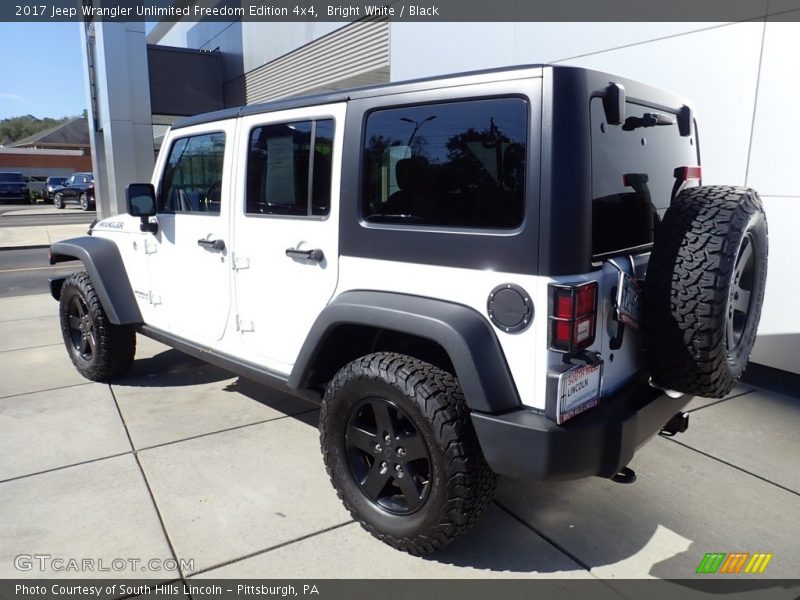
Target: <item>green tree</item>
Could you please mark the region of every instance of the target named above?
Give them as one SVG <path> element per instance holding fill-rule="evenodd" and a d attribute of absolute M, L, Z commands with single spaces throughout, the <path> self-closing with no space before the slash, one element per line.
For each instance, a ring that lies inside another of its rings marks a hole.
<path fill-rule="evenodd" d="M 75 117 L 64 117 L 57 119 L 48 117 L 41 119 L 29 114 L 27 115 L 7 118 L 0 121 L 0 145 L 7 145 L 48 129 L 65 122 Z"/>

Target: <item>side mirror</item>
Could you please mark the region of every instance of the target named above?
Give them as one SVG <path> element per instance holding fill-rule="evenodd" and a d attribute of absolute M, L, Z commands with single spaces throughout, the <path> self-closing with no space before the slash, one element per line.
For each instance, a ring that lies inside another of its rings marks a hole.
<path fill-rule="evenodd" d="M 127 212 L 132 216 L 136 216 L 140 217 L 141 221 L 140 227 L 141 231 L 149 231 L 154 234 L 157 230 L 157 224 L 149 222 L 149 217 L 156 215 L 156 206 L 155 191 L 152 184 L 130 184 L 126 189 Z"/>

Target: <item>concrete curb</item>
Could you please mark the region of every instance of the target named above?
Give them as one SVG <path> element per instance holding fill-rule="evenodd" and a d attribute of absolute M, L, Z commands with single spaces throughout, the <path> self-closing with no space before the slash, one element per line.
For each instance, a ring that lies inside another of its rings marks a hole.
<path fill-rule="evenodd" d="M 9 246 L 0 246 L 0 251 L 13 250 L 27 250 L 34 249 L 49 248 L 50 244 L 43 245 L 39 244 L 40 245 L 31 245 Z"/>

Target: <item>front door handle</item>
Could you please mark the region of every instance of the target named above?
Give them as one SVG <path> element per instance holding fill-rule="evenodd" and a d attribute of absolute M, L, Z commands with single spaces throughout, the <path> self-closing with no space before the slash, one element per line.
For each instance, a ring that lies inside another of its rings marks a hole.
<path fill-rule="evenodd" d="M 208 250 L 216 252 L 221 252 L 225 250 L 225 245 L 224 240 L 220 239 L 213 240 L 207 239 L 200 239 L 196 241 L 198 245 Z"/>
<path fill-rule="evenodd" d="M 324 252 L 320 249 L 314 249 L 304 250 L 293 248 L 288 248 L 285 252 L 286 256 L 295 259 L 300 259 L 318 263 L 322 262 L 324 259 Z"/>

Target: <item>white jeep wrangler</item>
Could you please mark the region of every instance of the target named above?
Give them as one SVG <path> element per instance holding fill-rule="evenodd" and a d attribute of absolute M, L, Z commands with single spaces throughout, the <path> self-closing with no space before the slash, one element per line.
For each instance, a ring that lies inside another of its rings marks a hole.
<path fill-rule="evenodd" d="M 693 394 L 722 398 L 741 375 L 754 342 L 764 293 L 767 262 L 767 224 L 757 193 L 744 187 L 700 186 L 698 135 L 691 105 L 682 98 L 623 78 L 582 69 L 539 65 L 479 72 L 278 101 L 188 118 L 175 124 L 164 141 L 151 184 L 130 184 L 127 213 L 96 222 L 88 236 L 52 244 L 51 263 L 80 259 L 86 272 L 51 281 L 67 350 L 78 371 L 93 381 L 110 381 L 130 368 L 138 332 L 251 379 L 321 401 L 321 447 L 330 478 L 345 506 L 368 531 L 392 546 L 413 553 L 432 552 L 462 534 L 480 516 L 492 498 L 497 474 L 551 480 L 598 476 L 630 482 L 636 476 L 626 466 L 639 446 L 658 432 L 679 433 L 689 424 L 682 410 Z"/>

